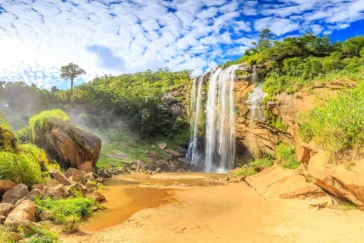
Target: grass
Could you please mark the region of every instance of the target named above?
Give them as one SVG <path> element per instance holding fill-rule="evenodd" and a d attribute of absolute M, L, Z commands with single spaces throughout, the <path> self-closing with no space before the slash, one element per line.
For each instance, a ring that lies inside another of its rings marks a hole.
<path fill-rule="evenodd" d="M 335 161 L 344 153 L 349 150 L 353 150 L 361 147 L 364 143 L 364 81 L 359 86 L 334 98 L 329 98 L 311 110 L 303 114 L 299 118 L 300 130 L 300 134 L 304 141 L 307 142 L 313 139 L 317 144 L 322 145 L 325 150 L 329 152 L 330 160 Z"/>
<path fill-rule="evenodd" d="M 273 159 L 271 156 L 267 156 L 261 159 L 258 159 L 243 166 L 237 171 L 233 174 L 234 177 L 243 176 L 249 176 L 258 173 L 258 168 L 261 167 L 269 167 L 273 165 L 274 163 Z"/>
<path fill-rule="evenodd" d="M 92 206 L 97 206 L 94 200 L 88 198 L 80 197 L 71 198 L 55 200 L 48 198 L 43 200 L 41 199 L 36 199 L 37 210 L 39 214 L 42 212 L 47 211 L 49 212 L 53 221 L 57 224 L 63 225 L 64 230 L 67 232 L 71 232 L 78 228 L 80 222 L 83 217 L 89 216 L 92 212 Z"/>
<path fill-rule="evenodd" d="M 343 205 L 343 210 L 356 210 L 357 208 L 358 207 L 350 202 L 345 202 Z"/>
<path fill-rule="evenodd" d="M 276 156 L 280 163 L 282 167 L 289 169 L 295 169 L 300 166 L 300 162 L 297 162 L 295 158 L 295 147 L 293 146 L 289 146 L 281 143 L 281 144 L 278 145 L 276 149 Z"/>
<path fill-rule="evenodd" d="M 0 237 L 1 243 L 15 243 L 18 241 L 16 241 L 12 238 L 8 229 L 4 226 L 0 224 Z"/>
<path fill-rule="evenodd" d="M 29 243 L 56 243 L 60 242 L 58 238 L 57 234 L 56 234 L 45 227 L 39 228 L 35 227 L 33 228 L 32 228 L 30 232 L 24 232 L 25 237 L 28 238 L 29 238 Z"/>

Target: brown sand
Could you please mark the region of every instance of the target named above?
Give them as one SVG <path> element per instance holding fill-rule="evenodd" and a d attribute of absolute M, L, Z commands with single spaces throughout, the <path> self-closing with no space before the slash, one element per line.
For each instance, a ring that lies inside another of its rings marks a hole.
<path fill-rule="evenodd" d="M 145 209 L 134 214 L 127 221 L 122 224 L 110 227 L 98 232 L 84 235 L 63 236 L 64 242 L 110 243 L 125 242 L 231 242 L 300 242 L 304 243 L 311 242 L 364 242 L 364 213 L 357 210 L 343 211 L 328 209 L 308 209 L 308 203 L 303 200 L 283 200 L 265 199 L 257 194 L 254 190 L 243 183 L 219 186 L 195 187 L 180 191 L 175 191 L 173 196 L 177 201 L 154 208 Z"/>

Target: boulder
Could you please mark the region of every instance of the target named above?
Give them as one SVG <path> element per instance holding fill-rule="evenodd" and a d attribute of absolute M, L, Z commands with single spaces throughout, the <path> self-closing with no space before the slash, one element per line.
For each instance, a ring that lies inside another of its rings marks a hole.
<path fill-rule="evenodd" d="M 318 152 L 312 153 L 307 168 L 309 174 L 315 179 L 315 183 L 326 191 L 343 200 L 349 201 L 360 208 L 364 210 L 364 160 L 355 161 L 352 165 L 348 165 L 342 164 L 335 166 L 331 164 L 328 164 L 328 158 L 327 154 L 323 151 L 319 150 Z"/>
<path fill-rule="evenodd" d="M 189 151 L 187 149 L 180 146 L 179 145 L 176 149 L 176 151 L 182 154 L 185 154 Z"/>
<path fill-rule="evenodd" d="M 137 171 L 144 170 L 145 166 L 145 163 L 142 161 L 141 160 L 137 160 L 136 163 L 136 169 Z"/>
<path fill-rule="evenodd" d="M 43 211 L 39 216 L 40 220 L 43 221 L 51 220 L 52 218 L 52 213 L 49 211 Z"/>
<path fill-rule="evenodd" d="M 168 149 L 164 150 L 164 151 L 172 156 L 177 158 L 182 157 L 183 157 L 182 154 L 174 150 Z"/>
<path fill-rule="evenodd" d="M 63 173 L 58 170 L 54 169 L 53 169 L 49 171 L 50 175 L 60 183 L 66 186 L 72 185 L 71 184 L 71 183 L 66 177 Z"/>
<path fill-rule="evenodd" d="M 10 212 L 14 209 L 14 205 L 9 203 L 0 203 L 0 215 L 7 217 Z"/>
<path fill-rule="evenodd" d="M 75 183 L 73 183 L 70 187 L 69 185 L 68 190 L 71 196 L 84 196 L 86 190 L 86 186 L 83 185 L 77 182 Z"/>
<path fill-rule="evenodd" d="M 157 160 L 161 159 L 161 157 L 157 152 L 153 151 L 148 151 L 146 154 L 146 156 L 152 159 L 153 160 Z"/>
<path fill-rule="evenodd" d="M 190 161 L 184 158 L 178 158 L 177 161 L 183 163 L 188 164 L 192 163 Z"/>
<path fill-rule="evenodd" d="M 85 174 L 87 174 L 83 171 L 79 170 L 75 168 L 68 168 L 67 172 L 66 173 L 66 177 L 68 178 L 72 177 L 72 181 L 73 180 L 78 182 L 83 180 L 81 179 L 83 179 Z"/>
<path fill-rule="evenodd" d="M 168 145 L 166 144 L 168 143 L 162 143 L 158 145 L 161 150 L 162 150 L 166 149 Z"/>
<path fill-rule="evenodd" d="M 14 182 L 7 180 L 0 180 L 0 195 L 2 195 L 7 191 L 16 185 Z"/>
<path fill-rule="evenodd" d="M 305 177 L 298 174 L 293 170 L 283 168 L 279 165 L 276 165 L 265 169 L 259 173 L 245 178 L 245 181 L 259 192 L 260 194 L 270 198 L 277 198 L 286 199 L 301 198 L 299 199 L 307 198 L 311 198 L 322 197 L 326 196 L 326 193 L 322 191 L 319 187 L 312 183 L 307 182 Z"/>
<path fill-rule="evenodd" d="M 86 185 L 86 191 L 89 193 L 97 190 L 97 183 L 95 181 L 89 180 Z"/>
<path fill-rule="evenodd" d="M 54 121 L 47 121 L 44 125 L 48 129 L 40 129 L 40 131 L 47 131 L 43 134 L 38 137 L 44 137 L 46 145 L 45 150 L 50 154 L 56 154 L 58 159 L 64 166 L 68 168 L 70 167 L 77 168 L 83 171 L 94 172 L 96 167 L 96 163 L 99 157 L 101 146 L 101 139 L 98 137 L 75 126 L 72 123 L 59 120 Z M 40 142 L 38 145 L 42 145 Z"/>
<path fill-rule="evenodd" d="M 5 220 L 6 220 L 6 216 L 0 215 L 0 224 L 4 224 Z"/>
<path fill-rule="evenodd" d="M 11 189 L 4 193 L 2 203 L 8 203 L 15 204 L 19 199 L 26 198 L 28 197 L 29 193 L 27 186 L 23 184 L 19 184 L 15 186 L 11 188 Z"/>
<path fill-rule="evenodd" d="M 42 191 L 39 189 L 32 189 L 29 194 L 29 199 L 33 201 L 37 198 L 42 198 Z"/>
<path fill-rule="evenodd" d="M 44 187 L 44 184 L 33 184 L 32 189 L 32 190 L 35 189 L 40 189 L 38 190 L 42 191 Z"/>
<path fill-rule="evenodd" d="M 99 192 L 96 192 L 88 196 L 90 198 L 94 200 L 99 203 L 102 202 L 106 201 L 106 199 L 104 195 Z"/>
<path fill-rule="evenodd" d="M 32 222 L 35 222 L 35 218 L 36 208 L 34 204 L 29 200 L 24 200 L 9 214 L 4 224 L 9 227 L 13 228 L 17 228 L 19 226 L 26 220 L 28 220 Z"/>
<path fill-rule="evenodd" d="M 49 198 L 56 199 L 61 199 L 66 197 L 70 194 L 69 193 L 64 185 L 56 182 L 48 182 L 44 187 L 43 192 L 42 190 L 43 195 L 43 199 Z"/>

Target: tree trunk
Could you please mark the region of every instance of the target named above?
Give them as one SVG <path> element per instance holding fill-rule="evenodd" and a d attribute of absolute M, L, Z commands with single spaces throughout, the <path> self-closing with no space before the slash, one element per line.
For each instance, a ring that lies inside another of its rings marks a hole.
<path fill-rule="evenodd" d="M 73 81 L 74 81 L 72 77 L 71 79 L 71 95 L 70 96 L 74 95 L 73 94 Z"/>

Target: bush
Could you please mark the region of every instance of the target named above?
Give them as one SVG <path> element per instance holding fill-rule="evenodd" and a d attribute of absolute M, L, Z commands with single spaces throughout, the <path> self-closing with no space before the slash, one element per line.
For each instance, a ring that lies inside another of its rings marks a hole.
<path fill-rule="evenodd" d="M 281 165 L 285 168 L 294 169 L 295 169 L 301 164 L 295 160 L 295 147 L 293 146 L 288 146 L 282 143 L 278 145 L 276 149 L 276 156 Z"/>
<path fill-rule="evenodd" d="M 347 150 L 351 150 L 364 144 L 364 82 L 350 92 L 342 94 L 334 98 L 328 99 L 313 109 L 303 114 L 299 117 L 300 133 L 304 141 L 307 142 L 312 139 L 317 143 L 323 146 L 329 153 L 331 160 L 337 160 L 339 156 Z"/>
<path fill-rule="evenodd" d="M 2 115 L 0 112 L 0 151 L 13 151 L 16 149 L 16 145 L 17 141 L 16 137 L 11 130 L 10 126 L 7 123 L 2 117 Z"/>
<path fill-rule="evenodd" d="M 47 210 L 50 214 L 52 219 L 56 224 L 61 224 L 66 232 L 71 232 L 76 230 L 82 218 L 91 214 L 93 209 L 90 207 L 97 205 L 94 200 L 82 197 L 74 197 L 76 198 L 71 198 L 55 200 L 48 198 L 44 200 L 38 199 L 35 202 L 37 205 L 38 214 Z"/>
<path fill-rule="evenodd" d="M 26 143 L 30 143 L 32 140 L 32 131 L 30 127 L 28 126 L 26 126 L 16 132 L 16 134 L 18 138 L 19 142 L 24 144 Z"/>

